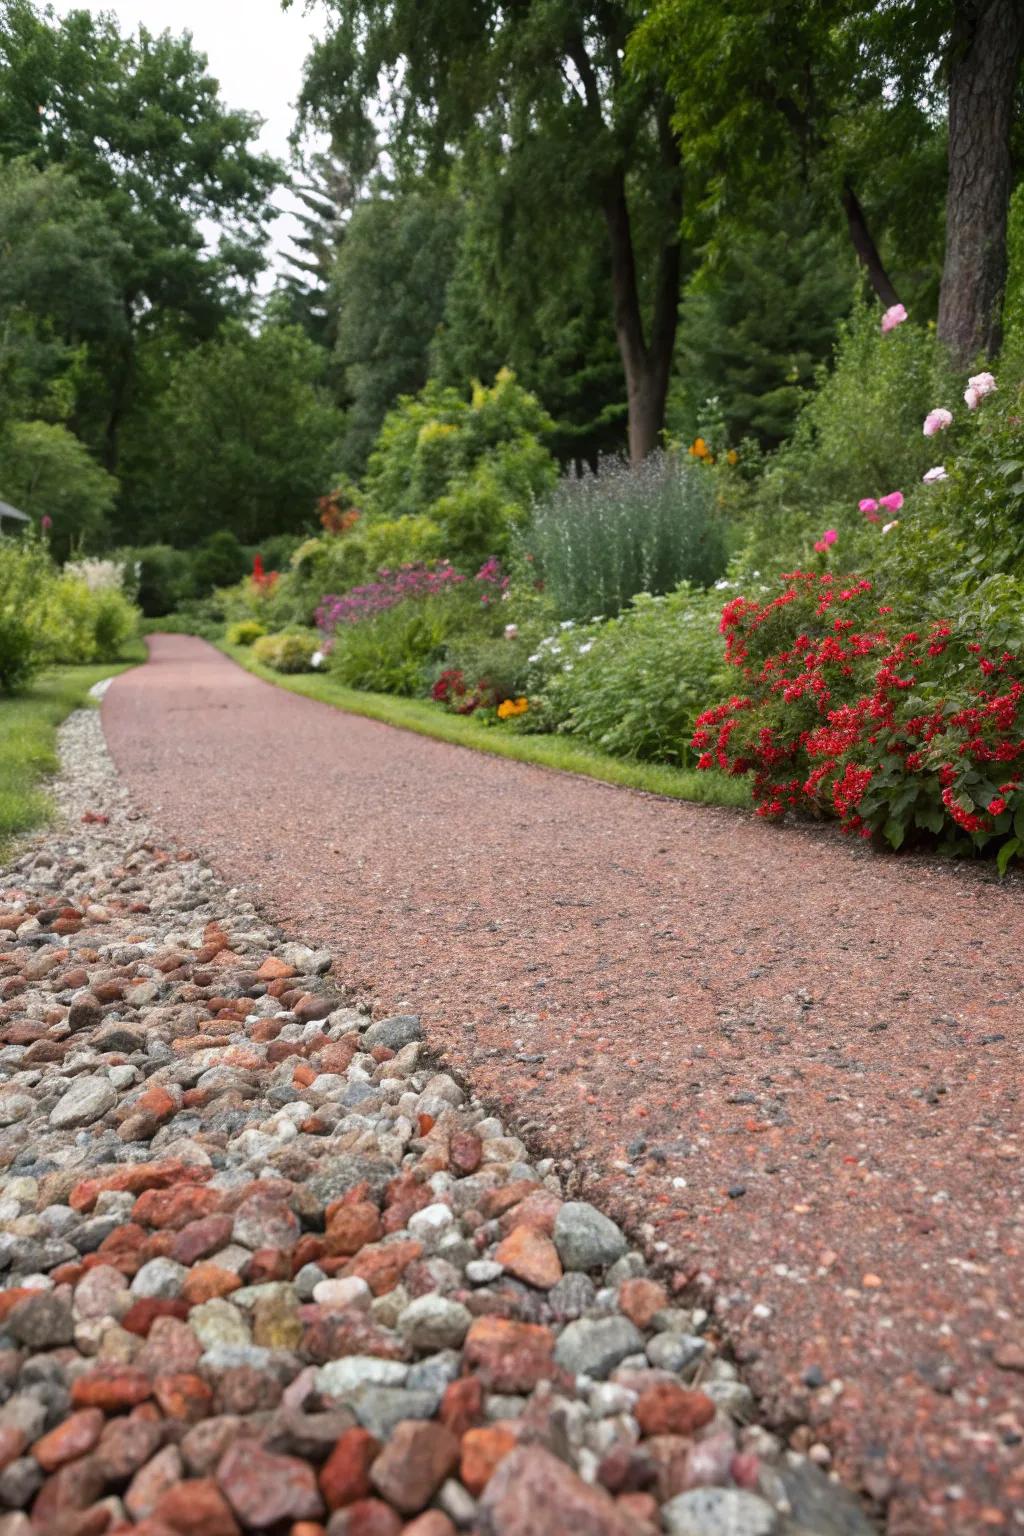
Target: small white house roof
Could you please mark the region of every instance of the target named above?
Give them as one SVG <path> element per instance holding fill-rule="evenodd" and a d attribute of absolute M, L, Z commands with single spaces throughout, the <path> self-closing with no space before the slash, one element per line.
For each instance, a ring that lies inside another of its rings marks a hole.
<path fill-rule="evenodd" d="M 0 525 L 5 518 L 20 522 L 29 522 L 30 519 L 28 515 L 20 511 L 4 501 L 0 500 Z"/>

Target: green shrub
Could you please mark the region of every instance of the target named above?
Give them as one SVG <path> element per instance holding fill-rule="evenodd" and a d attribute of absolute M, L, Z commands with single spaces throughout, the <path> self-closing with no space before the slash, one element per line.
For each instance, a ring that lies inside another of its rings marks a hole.
<path fill-rule="evenodd" d="M 232 624 L 227 628 L 226 638 L 227 642 L 232 645 L 248 647 L 267 634 L 263 625 L 253 620 L 242 620 Z"/>
<path fill-rule="evenodd" d="M 28 625 L 9 609 L 0 608 L 0 693 L 13 694 L 25 688 L 31 680 L 37 668 L 40 658 L 34 643 L 33 635 Z"/>
<path fill-rule="evenodd" d="M 723 572 L 726 556 L 723 525 L 715 506 L 717 474 L 705 465 L 684 461 L 676 455 L 657 451 L 636 468 L 619 459 L 603 460 L 595 474 L 588 469 L 565 476 L 554 491 L 536 507 L 527 540 L 540 565 L 546 584 L 560 613 L 576 620 L 619 613 L 637 593 L 665 594 L 683 581 L 706 586 Z"/>
<path fill-rule="evenodd" d="M 399 604 L 357 624 L 339 626 L 334 635 L 331 663 L 331 672 L 349 687 L 412 697 L 426 690 L 432 675 L 445 658 L 449 640 L 468 622 L 466 605 L 457 593 L 447 594 Z"/>
<path fill-rule="evenodd" d="M 257 661 L 281 673 L 299 673 L 313 670 L 313 658 L 320 648 L 320 641 L 315 634 L 289 631 L 271 635 L 265 634 L 256 640 L 253 646 L 253 654 Z"/>
<path fill-rule="evenodd" d="M 613 755 L 682 764 L 696 760 L 690 746 L 694 722 L 708 697 L 729 686 L 719 625 L 723 591 L 701 592 L 685 586 L 662 598 L 641 594 L 619 617 L 583 631 L 561 631 L 559 643 L 565 661 L 548 688 L 549 709 L 561 719 L 560 728 Z"/>
<path fill-rule="evenodd" d="M 233 532 L 228 529 L 218 529 L 197 547 L 192 563 L 194 590 L 198 593 L 207 593 L 218 587 L 228 586 L 240 580 L 250 567 L 250 560 Z"/>
<path fill-rule="evenodd" d="M 79 664 L 116 659 L 137 630 L 138 612 L 120 591 L 108 586 L 94 590 L 79 576 L 57 573 L 44 544 L 30 535 L 17 540 L 0 539 L 0 611 L 15 618 L 29 635 L 34 663 L 39 666 L 60 663 Z"/>
<path fill-rule="evenodd" d="M 158 544 L 124 550 L 122 554 L 134 574 L 138 604 L 146 618 L 158 617 L 178 610 L 184 602 L 196 595 L 195 572 L 190 554 L 167 545 Z"/>

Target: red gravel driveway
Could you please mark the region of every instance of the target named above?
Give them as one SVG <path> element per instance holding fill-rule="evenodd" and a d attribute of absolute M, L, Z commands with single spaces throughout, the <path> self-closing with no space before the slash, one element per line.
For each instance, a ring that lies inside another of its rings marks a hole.
<path fill-rule="evenodd" d="M 115 680 L 102 712 L 113 755 L 136 799 L 164 829 L 205 853 L 231 882 L 246 886 L 283 927 L 333 949 L 339 975 L 390 1009 L 420 1011 L 433 1044 L 540 1147 L 582 1160 L 588 1191 L 631 1225 L 677 1274 L 707 1288 L 770 1421 L 830 1446 L 837 1470 L 887 1503 L 890 1536 L 1024 1530 L 1024 1095 L 1024 886 L 976 868 L 874 856 L 827 833 L 771 829 L 742 814 L 672 802 L 462 750 L 331 709 L 262 683 L 195 638 L 155 637 L 149 665 Z"/>

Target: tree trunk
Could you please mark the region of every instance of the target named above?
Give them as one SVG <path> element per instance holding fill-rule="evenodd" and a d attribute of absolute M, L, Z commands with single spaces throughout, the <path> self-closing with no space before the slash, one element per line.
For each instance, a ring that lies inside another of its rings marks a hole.
<path fill-rule="evenodd" d="M 939 303 L 938 332 L 958 366 L 965 367 L 980 355 L 993 356 L 1001 341 L 1001 311 L 1007 264 L 1006 231 L 1012 180 L 1010 137 L 1024 36 L 1024 6 L 1020 0 L 956 0 L 951 40 L 949 79 L 949 132 L 946 248 Z"/>
<path fill-rule="evenodd" d="M 681 258 L 677 220 L 660 253 L 649 344 L 645 339 L 639 296 L 632 233 L 623 172 L 616 173 L 603 207 L 610 240 L 615 329 L 624 371 L 627 393 L 629 458 L 636 465 L 658 447 L 664 424 L 666 402 L 678 320 L 680 265 Z"/>
<path fill-rule="evenodd" d="M 878 298 L 888 307 L 899 303 L 899 297 L 884 266 L 866 219 L 863 209 L 848 178 L 844 183 L 841 196 L 842 205 L 846 214 L 850 238 L 858 259 L 864 267 Z"/>

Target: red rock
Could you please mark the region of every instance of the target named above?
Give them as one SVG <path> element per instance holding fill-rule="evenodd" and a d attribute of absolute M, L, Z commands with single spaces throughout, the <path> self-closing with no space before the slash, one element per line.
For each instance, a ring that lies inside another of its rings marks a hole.
<path fill-rule="evenodd" d="M 94 1457 L 101 1469 L 108 1483 L 123 1483 L 148 1461 L 160 1445 L 161 1431 L 159 1425 L 145 1419 L 130 1417 L 120 1417 L 109 1421 L 103 1431 Z"/>
<path fill-rule="evenodd" d="M 305 1023 L 321 1020 L 327 1017 L 332 1010 L 333 1005 L 330 999 L 310 993 L 304 993 L 292 1006 L 292 1010 L 298 1022 Z"/>
<path fill-rule="evenodd" d="M 68 1204 L 77 1211 L 91 1210 L 99 1194 L 109 1190 L 139 1194 L 147 1190 L 164 1189 L 177 1184 L 202 1184 L 212 1176 L 212 1169 L 174 1161 L 161 1163 L 139 1164 L 120 1167 L 115 1172 L 84 1180 L 74 1186 L 68 1198 Z"/>
<path fill-rule="evenodd" d="M 380 1214 L 376 1206 L 368 1201 L 335 1209 L 333 1216 L 328 1215 L 327 1228 L 324 1241 L 326 1254 L 332 1256 L 357 1254 L 365 1245 L 378 1241 L 382 1234 Z"/>
<path fill-rule="evenodd" d="M 97 1407 L 108 1413 L 120 1412 L 146 1400 L 153 1394 L 149 1377 L 143 1372 L 130 1366 L 115 1364 L 102 1364 L 95 1367 L 87 1374 L 75 1379 L 71 1387 L 72 1402 L 79 1407 Z"/>
<path fill-rule="evenodd" d="M 355 1503 L 335 1513 L 330 1522 L 331 1536 L 402 1536 L 403 1522 L 391 1507 L 377 1498 L 369 1498 Z"/>
<path fill-rule="evenodd" d="M 132 1105 L 133 1111 L 151 1115 L 158 1123 L 162 1123 L 176 1112 L 178 1105 L 177 1100 L 161 1085 L 152 1085 Z"/>
<path fill-rule="evenodd" d="M 242 1287 L 242 1281 L 237 1273 L 212 1263 L 208 1262 L 195 1264 L 182 1283 L 181 1298 L 191 1306 L 197 1305 L 214 1298 L 223 1297 Z"/>
<path fill-rule="evenodd" d="M 499 1217 L 532 1194 L 538 1191 L 539 1187 L 534 1181 L 520 1180 L 485 1191 L 480 1200 L 479 1207 L 485 1218 L 489 1220 Z"/>
<path fill-rule="evenodd" d="M 407 1359 L 407 1347 L 394 1333 L 381 1327 L 365 1314 L 353 1310 L 325 1309 L 316 1304 L 300 1308 L 299 1314 L 304 1326 L 302 1352 L 319 1365 L 349 1355 L 368 1355 L 395 1360 Z"/>
<path fill-rule="evenodd" d="M 13 1461 L 21 1456 L 27 1443 L 26 1437 L 23 1431 L 15 1425 L 0 1424 L 0 1472 L 4 1469 Z"/>
<path fill-rule="evenodd" d="M 180 1447 L 186 1468 L 193 1476 L 204 1477 L 214 1472 L 218 1463 L 229 1446 L 242 1436 L 244 1425 L 238 1417 L 228 1415 L 215 1417 L 204 1421 L 190 1429 L 182 1439 Z"/>
<path fill-rule="evenodd" d="M 583 1536 L 637 1536 L 636 1530 L 605 1490 L 585 1484 L 570 1467 L 539 1446 L 519 1447 L 504 1458 L 489 1481 L 480 1502 L 481 1525 L 495 1536 Z"/>
<path fill-rule="evenodd" d="M 455 1436 L 442 1425 L 428 1421 L 404 1420 L 396 1425 L 388 1442 L 373 1463 L 369 1477 L 376 1490 L 402 1513 L 408 1515 L 417 1513 L 425 1507 L 441 1485 L 459 1463 L 459 1443 Z"/>
<path fill-rule="evenodd" d="M 498 1465 L 518 1445 L 518 1432 L 515 1424 L 498 1422 L 486 1426 L 469 1430 L 462 1436 L 460 1459 L 460 1480 L 475 1497 L 480 1495 Z"/>
<path fill-rule="evenodd" d="M 49 1477 L 40 1490 L 32 1506 L 31 1516 L 33 1525 L 44 1527 L 56 1523 L 59 1517 L 86 1509 L 99 1499 L 104 1489 L 104 1476 L 95 1458 L 91 1456 L 84 1456 L 63 1466 Z"/>
<path fill-rule="evenodd" d="M 216 1252 L 230 1242 L 233 1220 L 227 1213 L 214 1213 L 190 1222 L 177 1232 L 170 1257 L 187 1266 Z"/>
<path fill-rule="evenodd" d="M 375 1297 L 390 1292 L 399 1283 L 406 1268 L 422 1256 L 423 1246 L 413 1238 L 392 1243 L 368 1245 L 341 1270 L 343 1276 L 355 1275 L 366 1280 Z"/>
<path fill-rule="evenodd" d="M 280 1380 L 268 1372 L 244 1364 L 219 1371 L 216 1384 L 215 1399 L 216 1410 L 219 1415 L 244 1415 L 276 1408 L 282 1397 L 283 1386 Z"/>
<path fill-rule="evenodd" d="M 176 1298 L 154 1298 L 142 1298 L 134 1303 L 121 1320 L 120 1326 L 127 1331 L 146 1338 L 157 1318 L 168 1317 L 183 1321 L 188 1315 L 189 1303 Z"/>
<path fill-rule="evenodd" d="M 211 1415 L 213 1404 L 213 1393 L 204 1379 L 192 1372 L 156 1376 L 153 1386 L 153 1394 L 166 1418 L 194 1423 Z"/>
<path fill-rule="evenodd" d="M 135 1520 L 140 1520 L 153 1514 L 156 1507 L 167 1491 L 179 1483 L 183 1475 L 183 1467 L 179 1451 L 175 1445 L 167 1445 L 160 1451 L 136 1473 L 124 1495 L 125 1507 Z"/>
<path fill-rule="evenodd" d="M 611 1448 L 602 1459 L 598 1467 L 597 1478 L 601 1485 L 614 1493 L 639 1491 L 647 1489 L 657 1480 L 658 1466 L 652 1458 L 646 1445 L 642 1447 L 620 1441 Z"/>
<path fill-rule="evenodd" d="M 664 1286 L 645 1278 L 632 1278 L 623 1282 L 618 1289 L 618 1301 L 620 1309 L 637 1327 L 643 1330 L 649 1327 L 655 1315 L 669 1305 L 669 1298 Z"/>
<path fill-rule="evenodd" d="M 274 955 L 270 955 L 264 960 L 256 973 L 258 980 L 263 981 L 295 977 L 298 973 L 296 968 Z"/>
<path fill-rule="evenodd" d="M 213 1478 L 197 1478 L 180 1482 L 165 1493 L 154 1510 L 154 1516 L 172 1529 L 188 1536 L 239 1536 L 239 1527 L 230 1507 Z"/>
<path fill-rule="evenodd" d="M 619 1495 L 616 1500 L 616 1506 L 629 1522 L 635 1522 L 636 1536 L 656 1536 L 661 1528 L 658 1503 L 652 1494 L 641 1492 L 628 1492 Z"/>
<path fill-rule="evenodd" d="M 403 1528 L 401 1536 L 457 1536 L 456 1527 L 447 1515 L 441 1510 L 434 1509 L 426 1511 Z"/>
<path fill-rule="evenodd" d="M 367 1430 L 355 1426 L 342 1434 L 321 1469 L 319 1476 L 319 1487 L 328 1510 L 332 1511 L 369 1496 L 371 1491 L 369 1475 L 370 1467 L 380 1451 L 380 1444 Z"/>
<path fill-rule="evenodd" d="M 39 1293 L 31 1287 L 15 1287 L 5 1291 L 0 1291 L 0 1322 L 4 1321 L 11 1311 L 22 1302 L 35 1296 Z"/>
<path fill-rule="evenodd" d="M 563 1203 L 560 1197 L 545 1189 L 538 1189 L 501 1215 L 498 1226 L 504 1235 L 521 1226 L 530 1228 L 549 1237 L 553 1234 L 556 1217 Z"/>
<path fill-rule="evenodd" d="M 223 1197 L 221 1191 L 194 1185 L 187 1185 L 168 1189 L 153 1189 L 146 1191 L 138 1197 L 132 1211 L 132 1221 L 153 1228 L 179 1230 L 200 1217 L 210 1215 L 220 1207 Z"/>
<path fill-rule="evenodd" d="M 248 1528 L 262 1530 L 281 1521 L 318 1518 L 323 1509 L 313 1469 L 298 1458 L 271 1454 L 251 1442 L 236 1442 L 225 1453 L 218 1464 L 216 1476 L 219 1485 L 242 1524 Z"/>
<path fill-rule="evenodd" d="M 358 1036 L 348 1035 L 335 1042 L 329 1042 L 318 1049 L 315 1059 L 323 1073 L 342 1074 L 346 1072 L 358 1048 Z"/>
<path fill-rule="evenodd" d="M 292 1081 L 293 1085 L 300 1088 L 309 1087 L 317 1076 L 316 1070 L 303 1060 L 293 1068 Z"/>
<path fill-rule="evenodd" d="M 494 1256 L 513 1276 L 539 1289 L 548 1290 L 562 1278 L 563 1270 L 555 1244 L 544 1233 L 529 1226 L 515 1226 L 499 1245 Z"/>
<path fill-rule="evenodd" d="M 653 1479 L 648 1475 L 646 1482 L 639 1483 L 639 1465 L 636 1478 L 622 1485 L 622 1491 L 636 1491 L 638 1486 L 651 1490 L 662 1504 L 691 1486 L 689 1476 L 689 1458 L 692 1442 L 688 1436 L 667 1434 L 651 1436 L 635 1449 L 637 1455 L 646 1457 L 648 1467 L 653 1470 Z"/>
<path fill-rule="evenodd" d="M 245 1265 L 242 1272 L 245 1282 L 251 1285 L 275 1281 L 289 1281 L 297 1271 L 293 1261 L 294 1248 L 263 1248 L 255 1251 Z"/>
<path fill-rule="evenodd" d="M 459 1438 L 483 1419 L 483 1385 L 478 1376 L 464 1376 L 450 1383 L 445 1389 L 439 1412 L 440 1421 Z"/>
<path fill-rule="evenodd" d="M 542 1380 L 552 1378 L 556 1372 L 553 1356 L 554 1338 L 550 1328 L 485 1316 L 474 1319 L 466 1338 L 464 1348 L 464 1365 L 478 1371 L 485 1388 L 502 1393 L 528 1393 Z"/>
<path fill-rule="evenodd" d="M 713 1419 L 716 1411 L 714 1402 L 703 1392 L 688 1390 L 672 1382 L 660 1382 L 643 1391 L 633 1411 L 644 1435 L 672 1434 L 690 1436 Z"/>
<path fill-rule="evenodd" d="M 97 1408 L 88 1408 L 72 1414 L 62 1423 L 35 1442 L 31 1452 L 44 1471 L 51 1472 L 65 1463 L 74 1460 L 92 1450 L 99 1441 L 105 1422 L 103 1413 Z"/>

